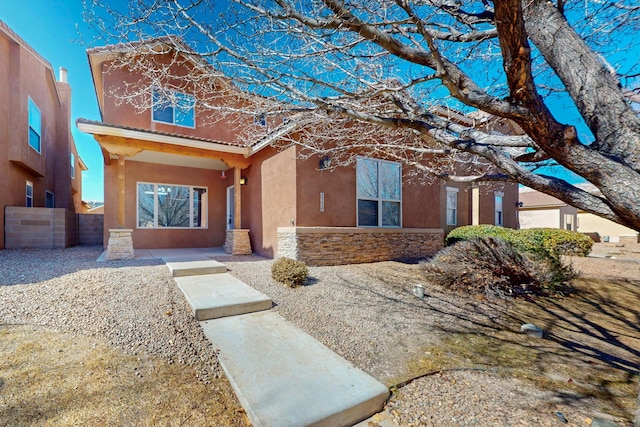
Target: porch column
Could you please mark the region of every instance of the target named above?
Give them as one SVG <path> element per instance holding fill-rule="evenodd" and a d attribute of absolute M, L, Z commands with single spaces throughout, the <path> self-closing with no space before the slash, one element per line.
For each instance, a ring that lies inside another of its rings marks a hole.
<path fill-rule="evenodd" d="M 124 228 L 125 224 L 125 155 L 118 155 L 117 172 L 117 186 L 118 190 L 117 197 L 118 213 L 117 217 L 118 223 L 118 228 Z"/>
<path fill-rule="evenodd" d="M 225 252 L 235 255 L 243 255 L 252 253 L 248 229 L 242 229 L 242 224 L 241 217 L 242 213 L 241 208 L 241 166 L 236 165 L 234 168 L 234 220 L 233 229 L 227 230 L 224 248 Z"/>
<path fill-rule="evenodd" d="M 233 228 L 238 230 L 242 228 L 241 223 L 241 168 L 236 166 L 234 169 L 234 221 Z"/>
<path fill-rule="evenodd" d="M 109 230 L 109 236 L 107 245 L 106 260 L 130 259 L 135 257 L 132 238 L 132 229 L 125 229 L 126 222 L 125 211 L 125 161 L 126 157 L 135 155 L 143 150 L 141 147 L 129 146 L 124 146 L 117 143 L 113 137 L 96 135 L 94 137 L 101 147 L 103 154 L 105 165 L 111 165 L 111 156 L 117 157 L 116 185 L 117 193 L 117 227 Z"/>

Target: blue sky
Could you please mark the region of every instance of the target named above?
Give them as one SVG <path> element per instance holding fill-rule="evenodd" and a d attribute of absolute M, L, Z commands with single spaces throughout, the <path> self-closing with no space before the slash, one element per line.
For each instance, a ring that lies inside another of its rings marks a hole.
<path fill-rule="evenodd" d="M 82 11 L 82 4 L 80 0 L 37 0 L 9 1 L 2 2 L 0 9 L 0 19 L 52 64 L 57 76 L 59 67 L 66 67 L 69 73 L 68 78 L 72 91 L 72 131 L 80 156 L 90 169 L 83 174 L 83 201 L 103 201 L 103 167 L 102 156 L 99 146 L 92 136 L 79 132 L 75 125 L 75 120 L 80 117 L 96 120 L 100 119 L 94 88 L 85 51 L 87 47 L 80 42 L 81 36 L 86 39 L 86 43 L 90 43 L 91 35 L 83 22 Z"/>
<path fill-rule="evenodd" d="M 20 2 L 4 1 L 0 10 L 0 18 L 30 45 L 50 62 L 56 72 L 60 66 L 67 68 L 69 75 L 68 79 L 72 89 L 72 131 L 80 155 L 89 168 L 83 175 L 83 201 L 103 201 L 103 167 L 102 156 L 99 146 L 92 136 L 79 132 L 75 125 L 75 120 L 80 117 L 93 120 L 100 119 L 94 88 L 85 51 L 89 47 L 94 47 L 92 41 L 93 34 L 83 20 L 83 8 L 81 0 L 24 0 Z M 578 124 L 579 120 L 574 107 L 554 102 L 553 110 L 560 111 L 559 117 L 572 124 Z M 560 168 L 553 168 L 544 172 L 556 175 L 571 182 L 580 182 L 582 179 Z M 109 4 L 121 3 L 121 0 L 109 1 Z"/>

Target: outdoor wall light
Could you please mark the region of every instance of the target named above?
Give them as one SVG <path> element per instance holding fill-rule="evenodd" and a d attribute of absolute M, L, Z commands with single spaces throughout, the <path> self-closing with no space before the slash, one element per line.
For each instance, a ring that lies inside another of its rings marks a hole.
<path fill-rule="evenodd" d="M 221 173 L 221 179 L 225 179 L 226 178 L 226 174 L 224 170 L 222 170 Z"/>
<path fill-rule="evenodd" d="M 240 180 L 240 185 L 246 185 L 248 182 L 247 178 L 243 177 L 241 177 Z"/>
<path fill-rule="evenodd" d="M 517 202 L 516 203 L 516 207 L 521 208 L 523 207 L 524 203 L 521 201 Z"/>
<path fill-rule="evenodd" d="M 326 156 L 319 160 L 319 168 L 320 170 L 329 169 L 331 166 L 331 158 L 328 156 Z"/>

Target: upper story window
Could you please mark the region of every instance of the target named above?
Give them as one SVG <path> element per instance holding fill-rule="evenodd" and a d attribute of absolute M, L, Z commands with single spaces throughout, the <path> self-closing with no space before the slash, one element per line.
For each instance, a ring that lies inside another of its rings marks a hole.
<path fill-rule="evenodd" d="M 39 153 L 41 152 L 41 135 L 42 131 L 41 122 L 41 114 L 39 109 L 30 96 L 28 99 L 28 122 L 29 126 L 28 143 L 33 149 Z"/>
<path fill-rule="evenodd" d="M 358 226 L 385 227 L 401 227 L 401 167 L 399 163 L 381 160 L 364 158 L 358 158 L 356 167 L 357 179 L 357 216 Z"/>
<path fill-rule="evenodd" d="M 75 177 L 75 157 L 74 153 L 71 153 L 70 156 L 70 164 L 71 178 L 74 179 Z"/>
<path fill-rule="evenodd" d="M 261 126 L 266 126 L 267 124 L 267 119 L 265 114 L 261 114 L 254 117 L 254 123 L 258 124 Z"/>
<path fill-rule="evenodd" d="M 499 226 L 503 226 L 503 201 L 504 193 L 502 192 L 496 192 L 494 193 L 495 201 L 495 225 Z"/>
<path fill-rule="evenodd" d="M 177 125 L 179 126 L 195 128 L 195 96 L 173 91 L 168 91 L 162 92 L 156 88 L 152 88 L 152 117 L 153 121 Z"/>
<path fill-rule="evenodd" d="M 207 189 L 198 187 L 138 182 L 137 215 L 138 228 L 207 228 Z"/>
<path fill-rule="evenodd" d="M 33 183 L 30 181 L 26 181 L 26 207 L 33 207 Z"/>
<path fill-rule="evenodd" d="M 446 198 L 446 225 L 457 225 L 457 201 L 459 188 L 447 187 L 446 190 L 447 197 Z"/>

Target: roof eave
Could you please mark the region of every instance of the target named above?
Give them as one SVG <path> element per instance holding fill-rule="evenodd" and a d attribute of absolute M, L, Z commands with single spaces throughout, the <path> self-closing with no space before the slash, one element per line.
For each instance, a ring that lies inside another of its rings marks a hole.
<path fill-rule="evenodd" d="M 242 155 L 246 157 L 250 155 L 250 149 L 246 147 L 230 146 L 213 142 L 205 142 L 176 136 L 155 134 L 137 130 L 125 129 L 109 126 L 89 123 L 77 122 L 76 124 L 79 130 L 85 133 L 96 135 L 102 135 L 119 137 L 161 143 L 178 146 L 188 147 L 211 151 L 215 151 Z"/>

